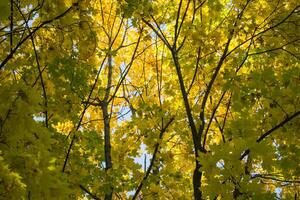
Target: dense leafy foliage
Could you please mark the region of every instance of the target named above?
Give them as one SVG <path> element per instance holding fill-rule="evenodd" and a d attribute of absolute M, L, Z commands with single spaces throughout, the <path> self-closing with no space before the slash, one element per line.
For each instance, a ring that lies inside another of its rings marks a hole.
<path fill-rule="evenodd" d="M 298 0 L 169 0 L 4 0 L 0 0 L 0 199 L 162 199 L 297 199 L 300 195 L 300 75 L 300 8 Z"/>

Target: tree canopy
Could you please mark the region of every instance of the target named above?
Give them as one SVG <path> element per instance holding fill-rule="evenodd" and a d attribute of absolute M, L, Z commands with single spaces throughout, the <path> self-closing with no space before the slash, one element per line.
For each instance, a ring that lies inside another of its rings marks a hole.
<path fill-rule="evenodd" d="M 94 0 L 0 0 L 0 199 L 48 200 L 53 199 L 177 199 L 213 200 L 222 199 L 298 199 L 300 195 L 300 34 L 300 3 L 296 0 Z"/>

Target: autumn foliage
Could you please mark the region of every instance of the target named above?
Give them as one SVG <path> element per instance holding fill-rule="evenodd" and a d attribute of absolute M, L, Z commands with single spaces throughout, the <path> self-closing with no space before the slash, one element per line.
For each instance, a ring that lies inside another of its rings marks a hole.
<path fill-rule="evenodd" d="M 234 199 L 298 199 L 300 195 L 300 50 L 300 6 L 298 0 L 91 0 L 0 0 L 0 199 L 22 200 L 81 199 L 150 199 L 193 199 L 197 200 Z"/>

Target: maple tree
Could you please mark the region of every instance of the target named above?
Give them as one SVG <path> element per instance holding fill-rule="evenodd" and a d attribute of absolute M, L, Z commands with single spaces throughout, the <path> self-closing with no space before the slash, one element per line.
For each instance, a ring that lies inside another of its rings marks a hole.
<path fill-rule="evenodd" d="M 298 131 L 300 127 L 300 65 L 300 34 L 300 6 L 298 0 L 172 0 L 168 1 L 154 0 L 0 0 L 0 9 L 0 199 L 218 199 L 298 199 L 300 194 L 300 139 Z"/>

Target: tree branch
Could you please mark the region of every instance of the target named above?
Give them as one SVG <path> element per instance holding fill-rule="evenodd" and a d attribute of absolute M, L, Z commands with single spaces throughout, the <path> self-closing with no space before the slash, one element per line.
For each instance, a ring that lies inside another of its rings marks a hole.
<path fill-rule="evenodd" d="M 72 3 L 74 4 L 65 11 L 59 15 L 51 19 L 47 20 L 43 22 L 32 31 L 31 34 L 29 34 L 20 41 L 11 51 L 5 58 L 1 63 L 0 66 L 0 70 L 4 67 L 7 62 L 12 58 L 14 53 L 24 44 L 24 42 L 28 40 L 31 36 L 32 35 L 40 29 L 46 25 L 55 21 L 66 15 L 68 13 L 75 7 L 79 4 L 77 3 Z"/>
<path fill-rule="evenodd" d="M 299 111 L 297 112 L 296 112 L 290 116 L 288 117 L 284 120 L 271 129 L 260 136 L 256 141 L 258 143 L 262 141 L 263 139 L 267 137 L 276 130 L 283 126 L 284 125 L 288 122 L 292 120 L 293 118 L 297 117 L 300 113 L 300 111 Z"/>
<path fill-rule="evenodd" d="M 101 200 L 101 199 L 97 197 L 97 196 L 93 194 L 87 189 L 82 185 L 80 184 L 79 186 L 84 192 L 88 194 L 95 200 Z"/>
<path fill-rule="evenodd" d="M 264 139 L 274 132 L 276 130 L 282 127 L 287 123 L 300 114 L 300 111 L 298 111 L 296 112 L 282 121 L 278 124 L 260 136 L 256 141 L 258 143 L 259 143 Z M 246 149 L 242 154 L 239 159 L 240 160 L 241 160 L 245 157 L 250 153 L 250 149 Z"/>
<path fill-rule="evenodd" d="M 132 198 L 132 200 L 134 200 L 136 199 L 144 184 L 150 174 L 151 171 L 154 165 L 154 163 L 156 160 L 156 156 L 160 146 L 160 140 L 162 140 L 163 135 L 166 131 L 169 126 L 170 126 L 174 119 L 174 117 L 172 117 L 167 123 L 164 128 L 162 128 L 159 135 L 159 139 L 155 146 L 155 147 L 151 161 L 149 166 L 147 170 L 145 175 L 140 183 L 137 188 Z"/>

